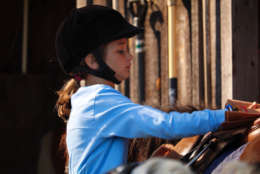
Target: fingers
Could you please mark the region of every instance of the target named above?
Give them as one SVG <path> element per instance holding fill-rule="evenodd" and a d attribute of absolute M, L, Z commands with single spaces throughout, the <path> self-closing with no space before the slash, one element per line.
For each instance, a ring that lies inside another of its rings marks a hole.
<path fill-rule="evenodd" d="M 260 117 L 254 121 L 254 125 L 259 125 L 260 123 Z"/>

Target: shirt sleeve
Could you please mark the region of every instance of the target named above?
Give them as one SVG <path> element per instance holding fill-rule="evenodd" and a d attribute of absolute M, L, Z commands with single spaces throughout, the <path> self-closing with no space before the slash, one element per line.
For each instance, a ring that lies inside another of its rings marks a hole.
<path fill-rule="evenodd" d="M 190 113 L 185 113 L 173 112 L 167 113 L 149 106 L 145 106 L 133 103 L 131 100 L 112 89 L 111 90 L 107 89 L 96 96 L 95 101 L 94 108 L 95 122 L 99 125 L 95 125 L 100 128 L 97 133 L 103 137 L 108 137 L 115 136 L 127 138 L 152 137 L 158 137 L 168 139 L 179 138 L 207 133 L 207 132 L 216 130 L 225 119 L 225 110 L 207 110 L 197 111 Z"/>

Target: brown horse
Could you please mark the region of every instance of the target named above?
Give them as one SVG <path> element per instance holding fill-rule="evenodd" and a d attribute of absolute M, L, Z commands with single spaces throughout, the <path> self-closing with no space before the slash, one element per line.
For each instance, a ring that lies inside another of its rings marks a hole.
<path fill-rule="evenodd" d="M 221 131 L 214 133 L 210 133 L 206 135 L 202 136 L 196 136 L 188 138 L 184 138 L 175 145 L 169 144 L 165 144 L 161 145 L 158 149 L 154 151 L 152 157 L 166 157 L 181 160 L 187 163 L 195 169 L 198 173 L 203 173 L 216 158 L 229 149 L 230 151 L 231 147 L 233 152 L 243 146 L 243 150 L 239 157 L 240 160 L 250 163 L 260 163 L 260 124 L 255 124 L 249 132 L 245 131 L 245 129 L 240 129 L 228 131 Z M 225 156 L 228 156 L 227 152 Z"/>
<path fill-rule="evenodd" d="M 227 112 L 226 117 L 226 122 L 220 127 L 218 131 L 213 133 L 209 133 L 203 136 L 196 136 L 188 138 L 184 138 L 179 141 L 176 145 L 169 144 L 165 144 L 161 145 L 158 149 L 154 151 L 152 157 L 166 157 L 174 159 L 179 159 L 186 163 L 199 173 L 209 173 L 219 164 L 222 160 L 231 159 L 235 157 L 234 153 L 239 153 L 239 159 L 248 163 L 260 163 L 260 112 L 257 110 L 260 108 L 259 104 L 244 102 L 232 100 L 228 102 L 235 106 L 237 111 L 235 112 Z M 220 170 L 221 166 L 216 168 L 216 169 Z M 210 166 L 210 170 L 208 169 Z"/>

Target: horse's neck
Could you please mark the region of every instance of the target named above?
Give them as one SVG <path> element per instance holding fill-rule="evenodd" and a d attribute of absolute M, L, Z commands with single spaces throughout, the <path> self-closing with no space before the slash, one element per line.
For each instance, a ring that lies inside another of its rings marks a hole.
<path fill-rule="evenodd" d="M 240 160 L 244 161 L 248 163 L 260 163 L 260 147 L 259 149 L 260 145 L 260 128 L 258 128 L 258 132 L 254 134 L 254 136 L 250 141 L 244 150 L 240 157 Z"/>
<path fill-rule="evenodd" d="M 253 125 L 249 131 L 247 138 L 247 142 L 250 142 L 254 140 L 255 138 L 260 137 L 260 124 L 255 124 L 257 125 Z"/>

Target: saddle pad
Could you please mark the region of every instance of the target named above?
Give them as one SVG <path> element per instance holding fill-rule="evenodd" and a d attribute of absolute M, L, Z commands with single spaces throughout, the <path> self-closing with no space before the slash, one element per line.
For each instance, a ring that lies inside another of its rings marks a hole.
<path fill-rule="evenodd" d="M 212 170 L 212 174 L 221 174 L 222 170 L 225 165 L 226 164 L 230 161 L 235 160 L 239 160 L 240 155 L 242 154 L 247 144 L 245 144 L 241 146 L 235 150 L 231 153 L 229 154 L 225 153 L 218 157 L 209 167 L 204 174 L 210 174 L 211 172 Z M 210 170 L 211 168 L 211 171 Z"/>

